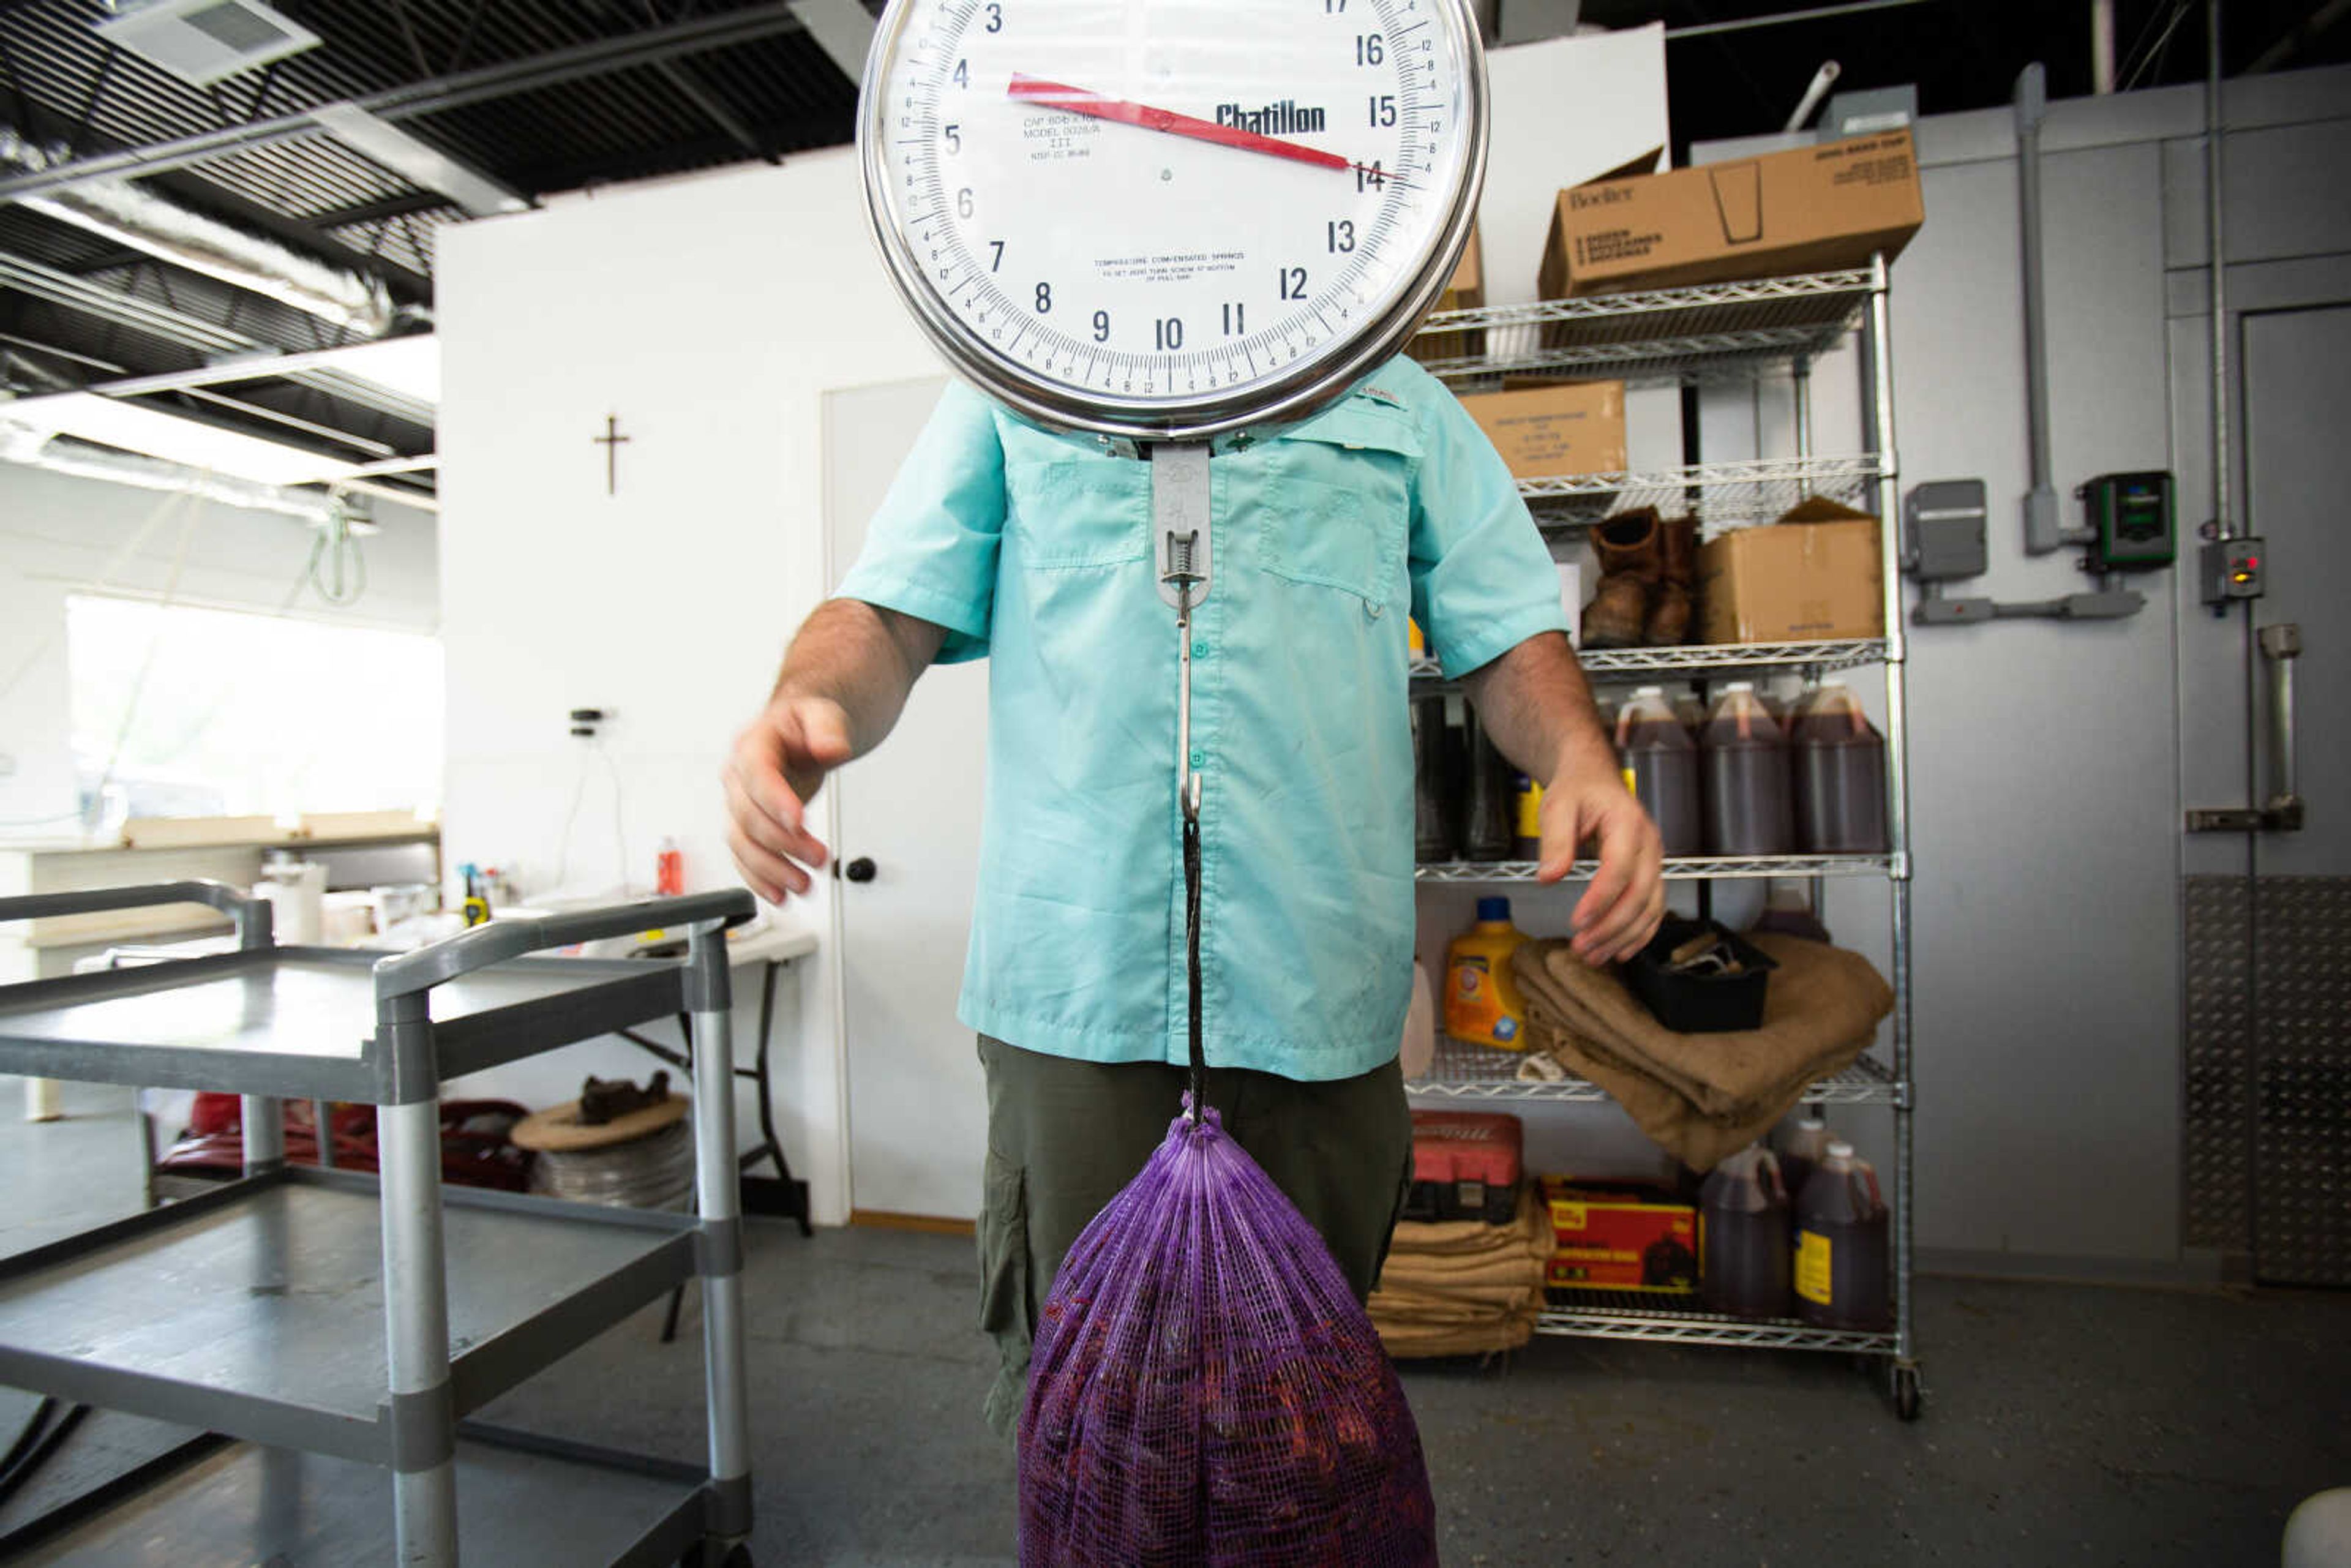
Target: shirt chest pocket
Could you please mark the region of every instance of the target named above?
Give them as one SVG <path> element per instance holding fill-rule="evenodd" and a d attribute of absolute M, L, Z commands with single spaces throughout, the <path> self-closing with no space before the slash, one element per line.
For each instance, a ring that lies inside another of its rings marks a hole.
<path fill-rule="evenodd" d="M 1405 565 L 1409 523 L 1411 468 L 1420 451 L 1409 421 L 1357 396 L 1281 437 L 1279 465 L 1262 476 L 1257 560 L 1265 573 L 1291 583 L 1350 595 L 1375 618 L 1407 592 Z"/>
<path fill-rule="evenodd" d="M 1008 525 L 1016 540 L 1020 568 L 1033 571 L 1070 571 L 1114 567 L 1145 559 L 1151 556 L 1148 465 L 1108 455 L 1045 462 L 1007 462 Z"/>

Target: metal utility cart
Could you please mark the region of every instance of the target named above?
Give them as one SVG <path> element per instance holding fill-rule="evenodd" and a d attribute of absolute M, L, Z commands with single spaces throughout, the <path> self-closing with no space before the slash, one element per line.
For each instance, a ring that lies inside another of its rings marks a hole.
<path fill-rule="evenodd" d="M 1580 662 L 1594 684 L 1710 680 L 1794 671 L 1809 675 L 1877 664 L 1885 675 L 1888 851 L 1886 854 L 1668 859 L 1667 879 L 1802 878 L 1856 876 L 1889 878 L 1893 1009 L 1889 1062 L 1869 1055 L 1806 1095 L 1808 1104 L 1886 1105 L 1894 1114 L 1893 1322 L 1886 1332 L 1830 1331 L 1791 1319 L 1750 1320 L 1689 1307 L 1661 1307 L 1645 1294 L 1575 1291 L 1576 1305 L 1547 1308 L 1538 1332 L 1573 1336 L 1842 1352 L 1885 1359 L 1896 1408 L 1905 1420 L 1917 1416 L 1922 1393 L 1913 1336 L 1910 874 L 1907 796 L 1906 659 L 1886 267 L 1882 258 L 1863 269 L 1445 313 L 1429 318 L 1422 333 L 1483 351 L 1423 362 L 1458 391 L 1486 390 L 1506 375 L 1622 379 L 1633 386 L 1742 382 L 1777 371 L 1793 374 L 1796 455 L 1787 458 L 1700 464 L 1659 472 L 1527 478 L 1519 486 L 1548 536 L 1591 526 L 1619 511 L 1653 505 L 1664 515 L 1696 515 L 1710 530 L 1766 521 L 1813 494 L 1874 511 L 1880 519 L 1885 635 L 1861 640 L 1583 652 Z M 1590 1082 L 1518 1082 L 1505 1054 L 1441 1042 L 1430 1074 L 1408 1087 L 1428 1098 L 1599 1102 L 1607 1096 Z M 1865 452 L 1825 455 L 1813 452 L 1808 380 L 1813 361 L 1858 334 Z M 1423 882 L 1502 883 L 1533 880 L 1533 863 L 1459 862 L 1417 867 Z M 1415 667 L 1416 683 L 1439 684 L 1435 664 Z"/>
<path fill-rule="evenodd" d="M 210 1561 L 436 1564 L 529 1565 L 747 1563 L 750 1504 L 726 931 L 754 913 L 747 893 L 709 894 L 485 925 L 401 956 L 273 944 L 269 906 L 217 883 L 188 883 L 0 899 L 0 922 L 190 902 L 212 904 L 237 921 L 237 951 L 0 988 L 0 1072 L 242 1093 L 246 1176 L 207 1195 L 137 1216 L 0 1262 L 0 1384 L 203 1428 L 210 1435 L 4 1538 L 0 1559 L 42 1564 Z M 682 1010 L 693 1018 L 698 1217 L 599 1207 L 442 1185 L 436 1102 L 443 1081 Z M 657 1461 L 465 1421 L 461 1418 L 693 1275 L 703 1279 L 708 1467 Z M 279 1108 L 291 1096 L 376 1104 L 381 1178 L 286 1166 Z M 524 955 L 659 927 L 690 934 L 684 960 L 606 962 Z"/>

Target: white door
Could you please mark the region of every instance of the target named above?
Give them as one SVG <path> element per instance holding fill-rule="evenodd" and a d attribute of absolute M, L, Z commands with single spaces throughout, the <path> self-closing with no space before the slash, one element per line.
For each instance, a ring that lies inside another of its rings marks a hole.
<path fill-rule="evenodd" d="M 841 770 L 831 782 L 836 873 L 872 871 L 870 880 L 841 879 L 840 894 L 852 1211 L 970 1219 L 977 1216 L 985 1139 L 985 1093 L 972 1034 L 955 1019 L 977 862 L 986 721 L 986 664 L 977 662 L 934 668 L 918 682 L 894 732 L 876 752 Z M 932 378 L 826 393 L 824 403 L 828 530 L 834 580 L 856 559 L 870 519 L 946 383 Z"/>

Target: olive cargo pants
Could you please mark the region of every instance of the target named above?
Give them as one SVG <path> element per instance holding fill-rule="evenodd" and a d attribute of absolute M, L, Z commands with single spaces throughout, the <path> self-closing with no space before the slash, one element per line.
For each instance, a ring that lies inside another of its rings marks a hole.
<path fill-rule="evenodd" d="M 1164 1063 L 1094 1063 L 1031 1052 L 982 1035 L 977 1049 L 987 1079 L 988 1126 L 982 1210 L 976 1228 L 981 1276 L 981 1326 L 998 1343 L 1001 1364 L 985 1406 L 989 1425 L 1008 1435 L 1019 1419 L 1037 1316 L 1064 1255 L 1082 1229 L 1139 1171 L 1180 1111 L 1187 1071 Z M 1411 1123 L 1398 1063 L 1394 1061 L 1357 1078 L 1305 1082 L 1252 1070 L 1210 1069 L 1207 1098 L 1234 1138 L 1320 1232 L 1360 1300 L 1375 1284 L 1411 1174 Z"/>

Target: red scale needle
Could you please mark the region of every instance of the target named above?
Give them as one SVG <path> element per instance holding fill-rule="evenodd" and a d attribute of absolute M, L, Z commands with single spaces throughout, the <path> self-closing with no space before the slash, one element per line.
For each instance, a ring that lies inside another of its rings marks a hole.
<path fill-rule="evenodd" d="M 1009 96 L 1072 113 L 1290 160 L 1326 169 L 1346 171 L 1359 167 L 1343 156 L 1303 144 L 1124 99 L 1109 98 L 1087 89 L 1014 73 L 1008 88 Z"/>

